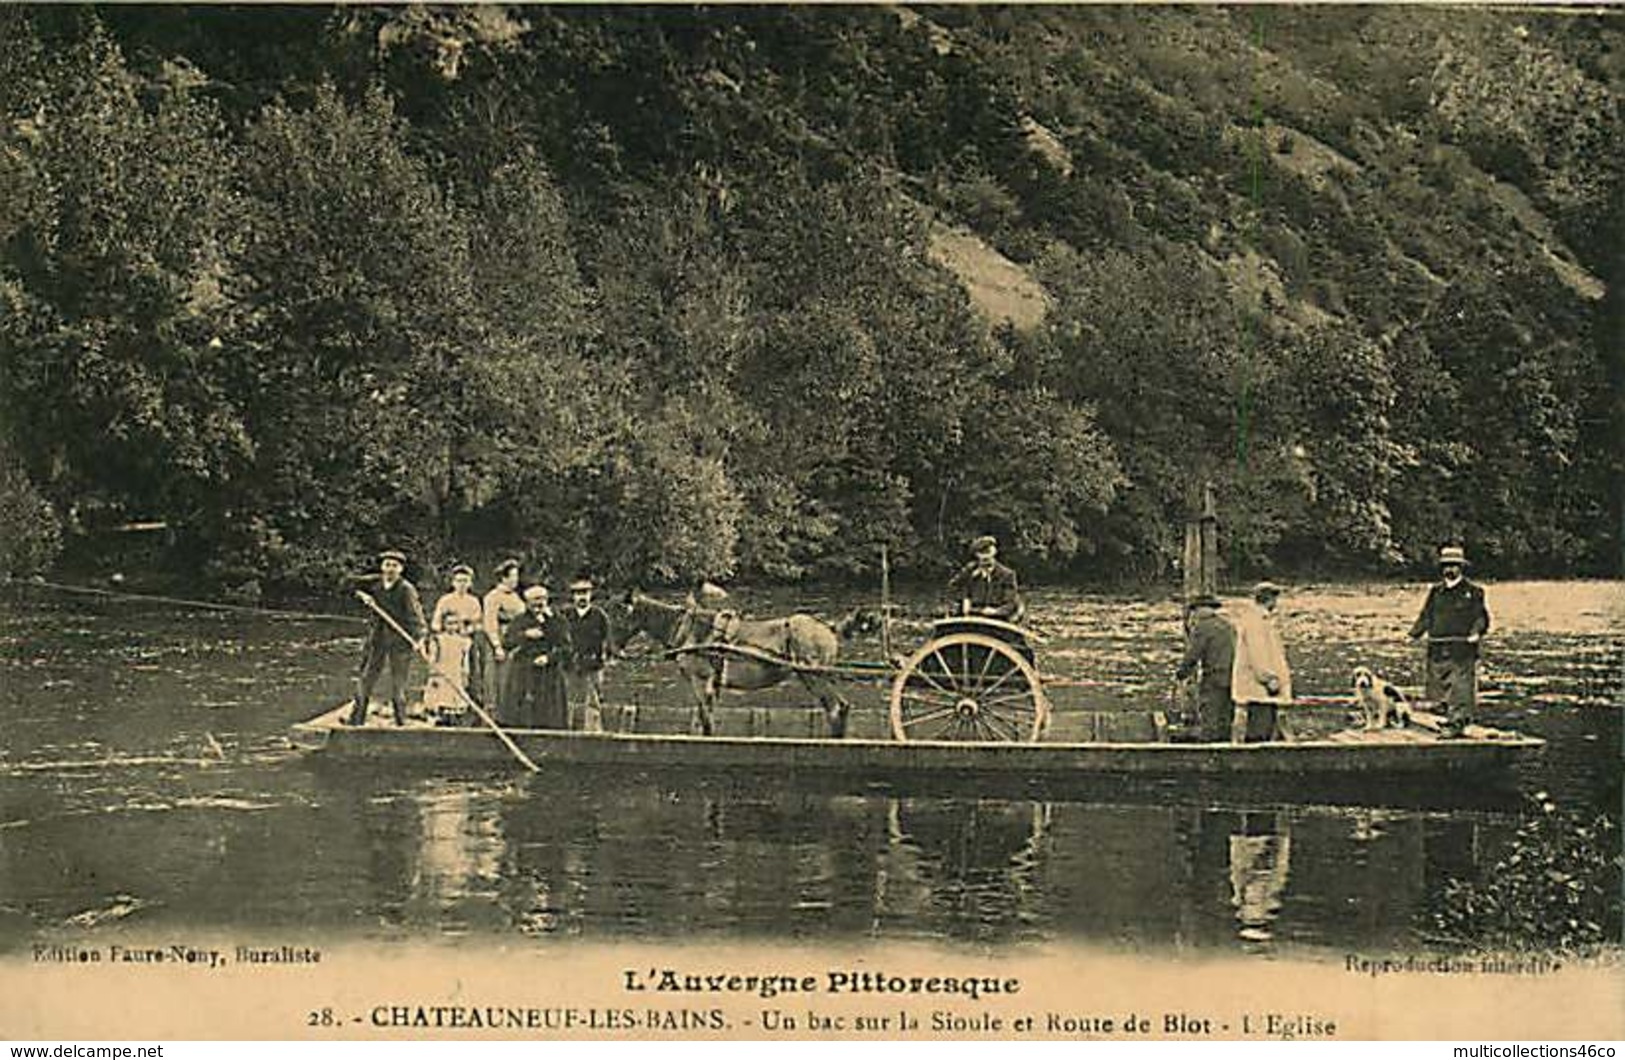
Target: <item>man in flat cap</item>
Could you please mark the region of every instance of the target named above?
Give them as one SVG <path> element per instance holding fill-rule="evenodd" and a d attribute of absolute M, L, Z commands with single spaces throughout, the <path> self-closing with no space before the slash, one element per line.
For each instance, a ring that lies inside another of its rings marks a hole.
<path fill-rule="evenodd" d="M 571 649 L 565 672 L 571 710 L 572 727 L 591 732 L 602 732 L 602 711 L 601 692 L 604 666 L 610 650 L 611 630 L 608 616 L 593 600 L 594 584 L 591 578 L 583 575 L 572 580 L 569 585 L 571 600 L 564 617 L 569 630 Z"/>
<path fill-rule="evenodd" d="M 973 559 L 951 579 L 948 586 L 959 614 L 989 617 L 1013 623 L 1019 622 L 1024 613 L 1015 571 L 997 561 L 997 540 L 991 536 L 981 536 L 972 543 Z"/>
<path fill-rule="evenodd" d="M 346 720 L 348 725 L 363 725 L 366 720 L 372 691 L 386 664 L 390 673 L 392 706 L 397 726 L 406 724 L 406 686 L 414 653 L 420 648 L 428 627 L 418 590 L 404 576 L 407 557 L 400 550 L 388 549 L 378 554 L 379 570 L 376 583 L 369 595 L 373 602 L 411 637 L 410 642 L 388 624 L 381 614 L 373 611 L 352 709 Z"/>
<path fill-rule="evenodd" d="M 1176 678 L 1185 682 L 1200 671 L 1196 692 L 1196 739 L 1202 742 L 1223 742 L 1229 734 L 1234 708 L 1232 697 L 1232 676 L 1236 647 L 1235 630 L 1221 613 L 1221 600 L 1210 594 L 1199 594 L 1186 604 L 1186 650 L 1176 669 Z"/>
<path fill-rule="evenodd" d="M 1461 546 L 1441 547 L 1438 558 L 1441 579 L 1430 588 L 1421 611 L 1408 634 L 1413 639 L 1427 637 L 1424 697 L 1447 708 L 1447 721 L 1440 734 L 1444 738 L 1460 738 L 1473 719 L 1477 689 L 1477 666 L 1480 642 L 1491 626 L 1483 588 L 1465 578 L 1464 572 L 1469 563 Z"/>

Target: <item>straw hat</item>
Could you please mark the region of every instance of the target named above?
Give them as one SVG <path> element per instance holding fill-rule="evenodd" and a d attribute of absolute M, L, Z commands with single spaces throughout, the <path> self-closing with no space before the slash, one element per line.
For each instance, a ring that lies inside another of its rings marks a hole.
<path fill-rule="evenodd" d="M 1462 547 L 1458 546 L 1445 546 L 1440 548 L 1438 558 L 1438 563 L 1441 567 L 1449 565 L 1468 566 L 1469 562 Z"/>

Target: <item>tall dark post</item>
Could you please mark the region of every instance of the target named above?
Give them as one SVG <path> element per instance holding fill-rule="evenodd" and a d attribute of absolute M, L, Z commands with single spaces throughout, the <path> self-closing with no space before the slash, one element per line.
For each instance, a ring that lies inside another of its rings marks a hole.
<path fill-rule="evenodd" d="M 1200 595 L 1218 595 L 1218 520 L 1212 482 L 1203 482 L 1199 505 L 1193 505 L 1193 515 L 1187 519 L 1183 560 L 1183 598 L 1187 602 Z"/>

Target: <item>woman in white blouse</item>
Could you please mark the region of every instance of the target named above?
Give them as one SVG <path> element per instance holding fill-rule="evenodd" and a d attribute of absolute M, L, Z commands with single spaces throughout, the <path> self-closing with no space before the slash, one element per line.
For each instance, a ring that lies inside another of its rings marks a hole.
<path fill-rule="evenodd" d="M 462 693 L 471 691 L 470 678 L 474 637 L 483 635 L 481 600 L 471 592 L 473 569 L 465 565 L 458 565 L 451 570 L 451 591 L 440 597 L 433 611 L 430 626 L 432 633 L 431 675 L 424 694 L 424 706 L 432 718 L 443 724 L 456 725 L 466 723 L 467 708 Z"/>
<path fill-rule="evenodd" d="M 506 559 L 495 568 L 496 585 L 485 594 L 482 610 L 482 636 L 476 638 L 481 664 L 480 699 L 482 706 L 497 716 L 503 716 L 500 699 L 506 681 L 507 655 L 503 645 L 503 634 L 510 623 L 527 611 L 518 590 L 521 563 L 515 559 Z"/>

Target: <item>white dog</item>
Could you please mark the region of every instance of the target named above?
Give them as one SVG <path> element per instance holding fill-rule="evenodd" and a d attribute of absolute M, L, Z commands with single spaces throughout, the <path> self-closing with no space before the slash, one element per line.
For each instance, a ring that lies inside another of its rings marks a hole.
<path fill-rule="evenodd" d="M 1409 727 L 1412 720 L 1410 706 L 1405 696 L 1398 688 L 1374 673 L 1367 667 L 1361 666 L 1354 670 L 1354 691 L 1364 719 L 1364 728 L 1369 731 L 1396 725 Z"/>

